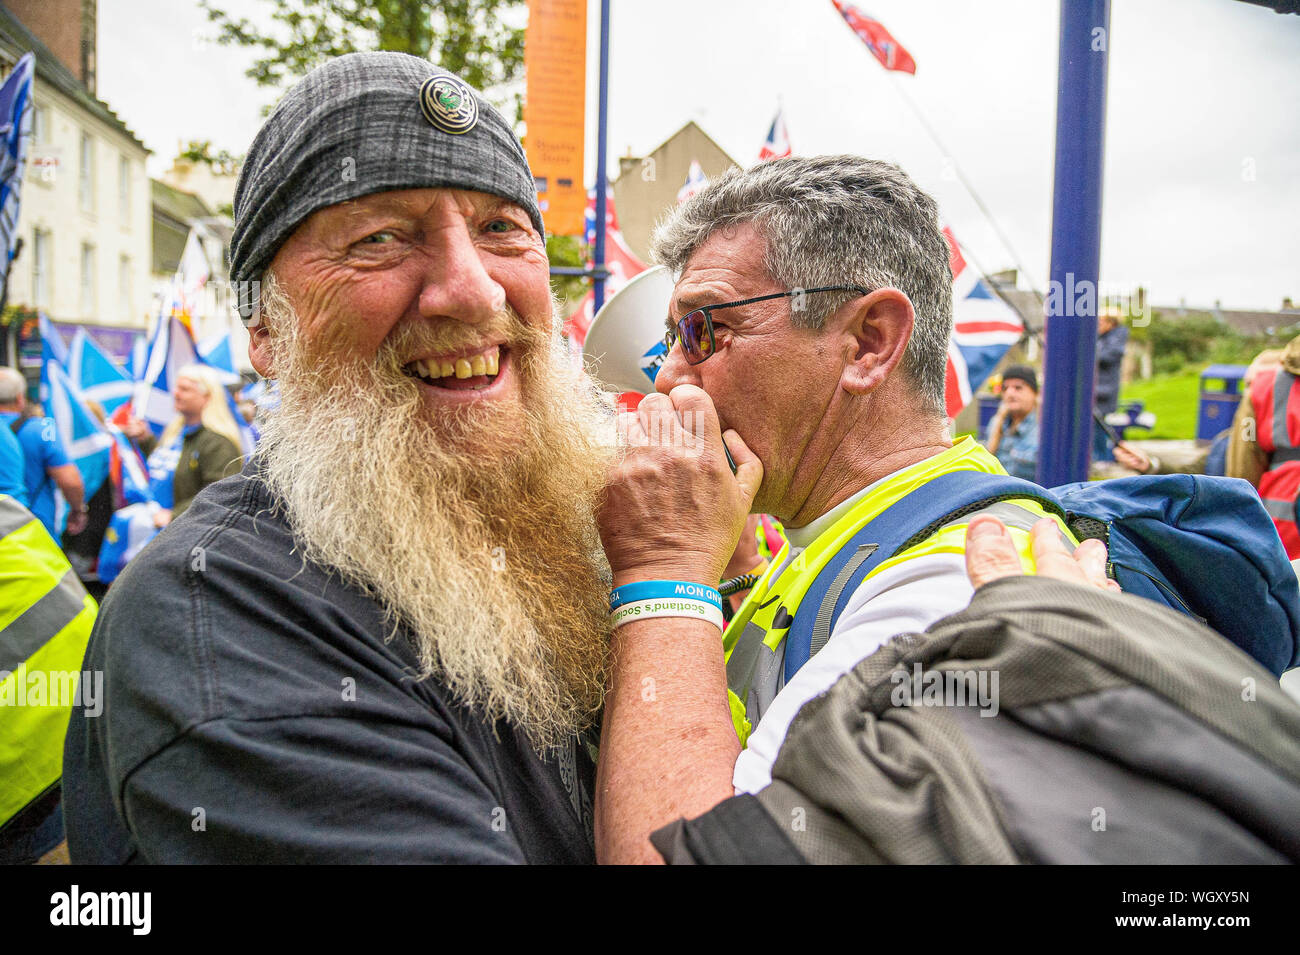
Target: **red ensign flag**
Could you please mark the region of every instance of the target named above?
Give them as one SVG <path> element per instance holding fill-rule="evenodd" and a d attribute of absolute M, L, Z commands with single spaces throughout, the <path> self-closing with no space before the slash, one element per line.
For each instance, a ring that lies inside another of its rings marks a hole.
<path fill-rule="evenodd" d="M 917 66 L 911 55 L 892 36 L 880 22 L 864 14 L 854 6 L 835 0 L 831 1 L 849 26 L 886 69 L 915 74 Z"/>

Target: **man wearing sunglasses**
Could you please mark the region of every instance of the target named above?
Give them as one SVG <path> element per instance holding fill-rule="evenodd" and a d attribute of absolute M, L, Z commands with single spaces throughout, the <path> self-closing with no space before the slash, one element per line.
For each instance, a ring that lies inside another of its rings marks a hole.
<path fill-rule="evenodd" d="M 797 711 L 897 632 L 918 630 L 966 606 L 973 592 L 962 565 L 968 516 L 902 549 L 844 595 L 844 611 L 806 662 L 792 670 L 785 658 L 804 595 L 844 542 L 908 494 L 948 475 L 1005 473 L 995 458 L 971 439 L 953 445 L 945 412 L 946 355 L 952 324 L 952 279 L 935 203 L 896 166 L 850 156 L 781 159 L 725 174 L 674 211 L 655 236 L 654 255 L 678 277 L 666 320 L 669 348 L 651 396 L 622 421 L 631 448 L 616 470 L 602 512 L 602 537 L 614 576 L 614 668 L 604 712 L 596 818 L 597 854 L 603 861 L 656 861 L 649 833 L 679 818 L 699 815 L 735 792 L 755 792 L 769 783 L 772 761 Z M 784 522 L 790 543 L 766 571 L 726 630 L 726 660 L 719 649 L 720 616 L 691 603 L 692 588 L 715 587 L 749 512 L 772 514 Z M 1044 513 L 1031 502 L 1018 502 L 1026 513 L 1008 520 L 1017 548 L 1029 559 L 1029 529 Z"/>

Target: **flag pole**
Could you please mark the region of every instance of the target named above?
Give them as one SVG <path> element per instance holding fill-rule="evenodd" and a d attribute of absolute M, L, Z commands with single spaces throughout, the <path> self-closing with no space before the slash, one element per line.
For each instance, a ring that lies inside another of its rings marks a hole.
<path fill-rule="evenodd" d="M 940 151 L 951 163 L 958 180 L 972 199 L 1011 256 L 1020 273 L 1024 275 L 1034 291 L 1038 292 L 1038 283 L 1036 277 L 1024 264 L 1020 255 L 989 209 L 962 170 L 953 152 L 943 142 L 920 108 L 905 90 L 902 84 L 891 70 L 886 70 L 886 75 L 896 91 L 913 112 L 923 128 Z"/>
<path fill-rule="evenodd" d="M 18 259 L 24 244 L 24 239 L 20 236 L 16 240 L 13 252 L 10 256 L 4 278 L 3 287 L 0 291 L 0 317 L 7 306 L 9 280 L 14 263 Z M 13 369 L 18 369 L 18 353 L 17 349 L 18 329 L 17 323 L 11 321 L 6 327 L 6 364 Z"/>
<path fill-rule="evenodd" d="M 1096 288 L 1099 271 L 1110 0 L 1061 0 L 1052 235 L 1051 278 L 1055 288 Z M 1048 307 L 1045 320 L 1046 346 L 1043 374 L 1043 396 L 1037 478 L 1045 487 L 1087 480 L 1091 445 L 1097 313 L 1097 297 L 1094 293 L 1092 309 Z"/>
<path fill-rule="evenodd" d="M 608 97 L 609 30 L 610 0 L 601 0 L 599 67 L 598 127 L 596 177 L 595 245 L 593 252 L 593 264 L 594 272 L 592 313 L 594 317 L 604 304 L 605 290 L 604 269 L 606 262 L 607 177 L 606 172 Z"/>

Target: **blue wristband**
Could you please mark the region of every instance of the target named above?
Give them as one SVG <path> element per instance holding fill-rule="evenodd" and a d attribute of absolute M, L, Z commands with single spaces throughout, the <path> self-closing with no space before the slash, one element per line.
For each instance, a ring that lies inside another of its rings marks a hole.
<path fill-rule="evenodd" d="M 719 591 L 715 588 L 693 582 L 664 580 L 650 580 L 627 584 L 612 591 L 610 595 L 610 608 L 612 612 L 621 606 L 632 601 L 669 598 L 693 598 L 709 602 L 720 610 L 722 606 L 722 597 Z"/>

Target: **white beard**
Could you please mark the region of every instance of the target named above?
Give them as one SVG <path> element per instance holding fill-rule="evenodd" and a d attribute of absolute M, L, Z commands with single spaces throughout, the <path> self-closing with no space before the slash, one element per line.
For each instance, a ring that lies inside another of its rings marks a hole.
<path fill-rule="evenodd" d="M 608 666 L 608 571 L 592 516 L 615 451 L 601 435 L 611 411 L 586 378 L 568 365 L 553 333 L 528 328 L 512 315 L 502 315 L 499 327 L 510 344 L 523 407 L 508 401 L 481 401 L 433 419 L 416 382 L 401 370 L 418 349 L 437 344 L 428 325 L 395 329 L 374 360 L 343 365 L 314 354 L 280 289 L 271 278 L 262 285 L 263 320 L 271 328 L 274 371 L 280 382 L 281 405 L 268 422 L 258 449 L 269 484 L 306 556 L 374 596 L 395 628 L 404 624 L 412 632 L 424 675 L 435 677 L 488 720 L 504 719 L 522 731 L 540 754 L 590 725 L 601 706 Z"/>

